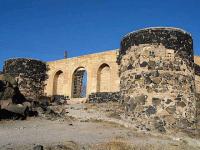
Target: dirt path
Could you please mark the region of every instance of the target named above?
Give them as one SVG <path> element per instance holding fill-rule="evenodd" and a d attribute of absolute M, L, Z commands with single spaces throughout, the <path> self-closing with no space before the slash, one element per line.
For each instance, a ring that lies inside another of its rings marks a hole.
<path fill-rule="evenodd" d="M 121 150 L 138 149 L 164 149 L 179 150 L 186 149 L 190 150 L 195 149 L 197 150 L 200 149 L 200 141 L 197 139 L 193 139 L 186 137 L 177 135 L 173 136 L 168 136 L 159 134 L 155 135 L 145 132 L 141 132 L 137 131 L 132 128 L 127 128 L 118 123 L 116 118 L 112 118 L 101 112 L 94 109 L 88 109 L 88 106 L 82 104 L 78 105 L 70 105 L 66 106 L 67 111 L 69 116 L 76 118 L 72 121 L 67 120 L 63 121 L 62 119 L 53 121 L 48 120 L 39 118 L 32 118 L 25 121 L 0 121 L 0 149 L 33 149 L 34 145 L 40 144 L 46 146 L 51 145 L 55 145 L 61 143 L 65 143 L 69 141 L 72 141 L 76 143 L 80 146 L 78 149 L 91 150 L 105 149 L 118 150 L 123 149 Z M 118 145 L 118 149 L 116 149 L 116 145 Z"/>
<path fill-rule="evenodd" d="M 24 121 L 10 121 L 4 122 L 0 124 L 0 142 L 1 148 L 7 145 L 11 145 L 11 147 L 15 146 L 16 145 L 39 144 L 43 144 L 60 142 L 65 141 L 74 141 L 81 144 L 88 144 L 95 143 L 104 142 L 108 139 L 118 136 L 126 136 L 129 132 L 130 131 L 124 128 L 116 127 L 112 125 L 104 123 L 84 122 L 74 121 L 72 126 L 68 124 L 70 123 L 66 121 L 62 122 L 58 121 L 53 121 L 37 119 L 30 119 L 32 120 Z"/>

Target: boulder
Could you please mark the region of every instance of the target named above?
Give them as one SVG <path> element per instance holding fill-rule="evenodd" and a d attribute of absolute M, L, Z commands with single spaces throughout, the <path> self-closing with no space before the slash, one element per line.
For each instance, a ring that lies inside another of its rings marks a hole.
<path fill-rule="evenodd" d="M 12 99 L 13 103 L 17 104 L 21 104 L 22 103 L 26 100 L 24 96 L 23 96 L 19 90 L 18 85 L 17 87 L 17 83 L 15 79 L 15 78 L 8 74 L 3 74 L 5 75 L 0 75 L 0 100 L 3 100 Z"/>
<path fill-rule="evenodd" d="M 6 110 L 14 113 L 19 114 L 24 117 L 26 118 L 28 114 L 29 108 L 26 106 L 24 106 L 20 104 L 16 105 L 15 104 L 12 104 L 8 105 L 8 106 L 4 108 Z"/>
<path fill-rule="evenodd" d="M 10 105 L 3 107 L 5 108 L 0 109 L 0 119 L 14 119 L 14 120 L 18 119 L 22 119 L 22 120 L 26 119 L 27 116 L 29 112 L 29 108 L 25 106 L 18 104 L 20 105 L 8 104 Z"/>
<path fill-rule="evenodd" d="M 33 147 L 33 150 L 43 150 L 45 148 L 41 145 L 35 145 L 37 146 Z"/>

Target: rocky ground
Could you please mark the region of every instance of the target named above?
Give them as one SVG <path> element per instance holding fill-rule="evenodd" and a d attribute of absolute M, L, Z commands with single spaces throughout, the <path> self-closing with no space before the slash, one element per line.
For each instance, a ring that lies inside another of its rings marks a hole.
<path fill-rule="evenodd" d="M 200 139 L 195 133 L 191 132 L 189 134 L 185 132 L 173 131 L 173 135 L 170 131 L 164 134 L 156 132 L 148 132 L 145 128 L 141 130 L 137 125 L 130 121 L 125 121 L 125 116 L 121 110 L 121 106 L 117 103 L 111 103 L 97 104 L 81 104 L 63 105 L 61 110 L 65 108 L 65 117 L 58 117 L 44 116 L 28 118 L 22 121 L 18 120 L 14 121 L 6 121 L 4 120 L 0 122 L 0 149 L 33 150 L 31 149 L 39 150 L 43 149 L 54 150 L 54 149 L 67 150 L 131 150 L 140 149 L 145 150 L 154 149 L 158 150 L 162 149 L 167 150 L 196 150 L 200 149 Z M 59 108 L 51 108 L 56 112 L 60 111 Z"/>

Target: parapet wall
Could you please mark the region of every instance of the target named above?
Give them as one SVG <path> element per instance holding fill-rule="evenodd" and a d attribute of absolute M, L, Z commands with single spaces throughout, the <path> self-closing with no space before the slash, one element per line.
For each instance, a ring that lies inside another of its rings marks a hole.
<path fill-rule="evenodd" d="M 44 86 L 45 86 L 44 82 L 47 78 L 47 74 L 46 74 L 48 69 L 47 68 L 46 63 L 38 60 L 21 58 L 16 58 L 18 59 L 12 59 L 6 60 L 4 66 L 3 73 L 9 74 L 15 78 L 18 84 L 19 89 L 23 95 L 27 98 L 31 99 L 35 99 L 43 95 L 44 95 Z"/>
<path fill-rule="evenodd" d="M 187 127 L 191 125 L 195 122 L 196 116 L 195 78 L 193 55 L 193 50 L 192 39 L 189 34 L 182 30 L 174 28 L 147 28 L 149 29 L 140 30 L 129 34 L 122 39 L 120 52 L 119 53 L 118 62 L 120 66 L 119 72 L 120 76 L 120 91 L 127 109 L 127 111 L 134 112 L 134 117 L 139 118 L 143 118 L 142 121 L 146 126 L 152 126 L 148 123 L 154 122 L 155 118 L 160 121 L 163 126 L 184 126 L 183 123 L 188 123 Z"/>

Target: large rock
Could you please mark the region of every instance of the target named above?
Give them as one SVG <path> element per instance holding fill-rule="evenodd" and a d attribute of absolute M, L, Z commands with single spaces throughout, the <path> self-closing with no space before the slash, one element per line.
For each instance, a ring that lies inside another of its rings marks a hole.
<path fill-rule="evenodd" d="M 4 109 L 11 112 L 22 115 L 22 116 L 26 117 L 28 114 L 29 109 L 28 106 L 25 106 L 20 104 L 14 105 L 16 104 L 11 104 L 6 107 Z"/>
<path fill-rule="evenodd" d="M 27 115 L 28 117 L 29 112 L 29 108 L 26 106 L 20 105 L 19 103 L 18 105 L 12 104 L 8 104 L 7 106 L 3 106 L 1 110 L 0 108 L 0 120 L 3 119 L 26 119 Z"/>
<path fill-rule="evenodd" d="M 18 104 L 22 103 L 26 100 L 24 96 L 23 96 L 19 90 L 18 85 L 17 87 L 17 83 L 15 79 L 15 78 L 8 74 L 3 74 L 5 75 L 0 75 L 0 100 L 5 100 L 12 99 L 13 103 Z"/>

